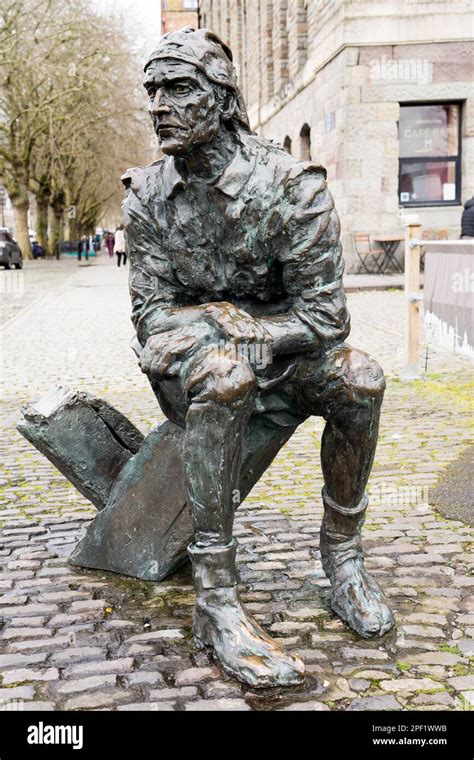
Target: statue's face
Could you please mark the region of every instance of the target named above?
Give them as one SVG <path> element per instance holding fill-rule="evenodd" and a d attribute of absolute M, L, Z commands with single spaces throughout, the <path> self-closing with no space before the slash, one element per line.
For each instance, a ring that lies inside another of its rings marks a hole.
<path fill-rule="evenodd" d="M 210 142 L 220 130 L 220 111 L 213 85 L 200 70 L 188 63 L 170 59 L 154 60 L 147 69 L 144 84 L 150 99 L 149 109 L 163 153 L 178 156 L 184 155 L 195 147 Z"/>

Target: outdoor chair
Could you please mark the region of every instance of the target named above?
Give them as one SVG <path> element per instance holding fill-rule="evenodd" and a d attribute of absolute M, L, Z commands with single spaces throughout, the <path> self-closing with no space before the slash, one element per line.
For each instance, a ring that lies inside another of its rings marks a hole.
<path fill-rule="evenodd" d="M 364 233 L 356 233 L 353 235 L 354 243 L 354 248 L 359 260 L 359 267 L 356 274 L 364 273 L 371 274 L 383 274 L 383 269 L 382 265 L 385 258 L 385 254 L 382 248 L 376 246 L 372 243 L 368 234 Z"/>

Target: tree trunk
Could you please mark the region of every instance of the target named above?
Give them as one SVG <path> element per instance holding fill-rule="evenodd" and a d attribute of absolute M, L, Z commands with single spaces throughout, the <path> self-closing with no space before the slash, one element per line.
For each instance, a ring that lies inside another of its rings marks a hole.
<path fill-rule="evenodd" d="M 36 196 L 37 212 L 37 231 L 38 241 L 45 251 L 46 256 L 50 256 L 51 254 L 48 237 L 48 195 L 39 194 Z"/>
<path fill-rule="evenodd" d="M 50 239 L 50 245 L 51 255 L 56 255 L 58 244 L 63 240 L 63 209 L 61 208 L 51 207 Z"/>
<path fill-rule="evenodd" d="M 66 185 L 65 198 L 66 196 L 66 209 L 65 216 L 66 220 L 65 241 L 74 242 L 78 240 L 80 231 L 78 223 L 77 204 L 76 200 L 74 197 L 72 189 Z"/>
<path fill-rule="evenodd" d="M 50 240 L 50 244 L 52 255 L 57 255 L 57 245 L 64 240 L 64 213 L 66 201 L 64 190 L 57 190 L 53 192 L 51 203 L 51 211 Z"/>
<path fill-rule="evenodd" d="M 14 210 L 16 240 L 21 250 L 22 254 L 25 259 L 32 259 L 32 250 L 28 232 L 29 228 L 28 223 L 28 210 L 29 206 L 28 201 L 16 201 L 12 202 Z"/>
<path fill-rule="evenodd" d="M 13 207 L 14 215 L 15 238 L 25 259 L 32 259 L 32 250 L 28 232 L 29 228 L 28 221 L 29 200 L 28 191 L 28 181 L 27 176 L 21 165 L 15 165 L 15 172 L 13 175 L 5 173 L 4 182 Z"/>
<path fill-rule="evenodd" d="M 66 213 L 66 240 L 73 242 L 78 240 L 80 236 L 80 231 L 78 223 L 76 216 L 71 215 L 76 212 L 69 207 Z"/>

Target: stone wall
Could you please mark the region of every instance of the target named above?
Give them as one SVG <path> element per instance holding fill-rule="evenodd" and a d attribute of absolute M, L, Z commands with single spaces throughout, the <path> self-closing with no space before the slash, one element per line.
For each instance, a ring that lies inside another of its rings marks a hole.
<path fill-rule="evenodd" d="M 398 124 L 400 103 L 460 101 L 462 106 L 462 201 L 474 195 L 474 100 L 472 92 L 472 55 L 468 32 L 473 19 L 471 4 L 463 0 L 439 1 L 406 0 L 402 3 L 385 0 L 376 3 L 359 0 L 201 0 L 201 24 L 217 31 L 232 47 L 253 128 L 266 137 L 291 146 L 293 155 L 302 157 L 305 152 L 300 130 L 306 125 L 311 129 L 311 160 L 325 164 L 341 218 L 344 247 L 349 269 L 353 268 L 352 232 L 387 233 L 401 232 L 398 192 Z M 417 213 L 423 226 L 436 229 L 446 228 L 452 238 L 459 235 L 462 206 L 435 206 L 408 210 Z"/>

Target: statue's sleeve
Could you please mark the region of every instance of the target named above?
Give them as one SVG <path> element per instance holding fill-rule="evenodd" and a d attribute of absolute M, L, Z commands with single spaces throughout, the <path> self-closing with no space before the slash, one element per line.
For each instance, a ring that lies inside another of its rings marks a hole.
<path fill-rule="evenodd" d="M 283 267 L 283 279 L 285 290 L 292 300 L 291 312 L 310 330 L 317 340 L 325 346 L 343 341 L 350 333 L 350 317 L 347 310 L 342 281 L 344 265 L 340 240 L 340 224 L 332 196 L 327 187 L 325 169 L 312 164 L 302 164 L 291 172 L 287 180 L 285 196 L 284 227 L 287 241 L 280 256 Z"/>
<path fill-rule="evenodd" d="M 126 189 L 125 198 L 122 205 L 122 216 L 125 227 L 126 247 L 130 262 L 129 287 L 132 304 L 132 321 L 136 329 L 139 342 L 144 345 L 150 335 L 163 331 L 168 328 L 169 316 L 180 303 L 181 288 L 176 278 L 171 264 L 164 253 L 161 241 L 163 232 L 158 229 L 157 223 L 150 214 L 148 206 L 134 189 L 135 178 L 130 171 L 121 177 Z M 137 186 L 140 191 L 141 185 L 138 181 Z"/>

